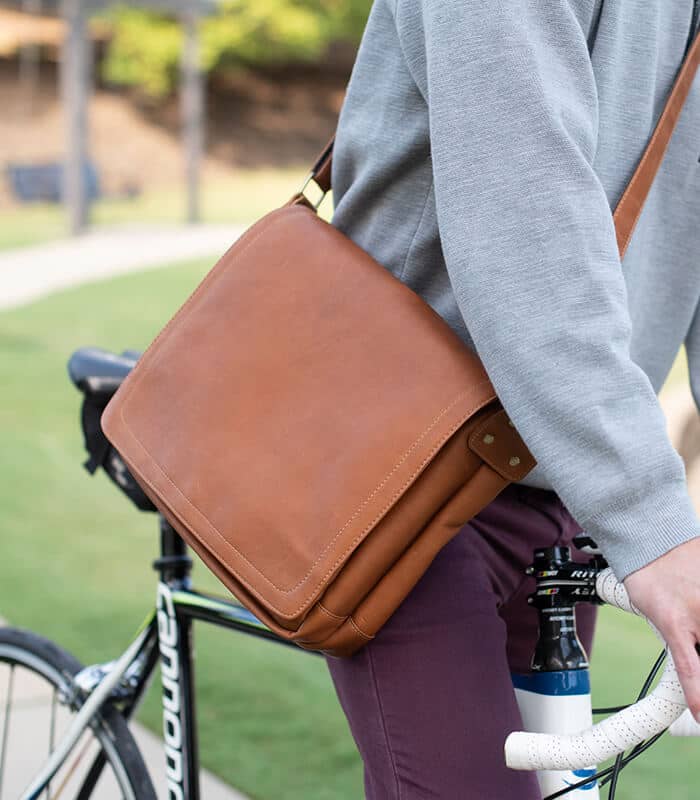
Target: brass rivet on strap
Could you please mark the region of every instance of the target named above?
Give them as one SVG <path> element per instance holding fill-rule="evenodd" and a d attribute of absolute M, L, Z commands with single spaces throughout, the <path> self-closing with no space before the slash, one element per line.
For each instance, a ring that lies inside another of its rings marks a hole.
<path fill-rule="evenodd" d="M 515 426 L 515 425 L 512 420 L 509 420 L 508 423 L 509 426 L 514 428 Z"/>
<path fill-rule="evenodd" d="M 520 458 L 516 456 L 512 456 L 509 461 L 509 466 L 514 467 L 520 464 Z"/>
<path fill-rule="evenodd" d="M 486 444 L 492 444 L 495 438 L 492 434 L 486 434 L 483 438 L 483 442 Z"/>

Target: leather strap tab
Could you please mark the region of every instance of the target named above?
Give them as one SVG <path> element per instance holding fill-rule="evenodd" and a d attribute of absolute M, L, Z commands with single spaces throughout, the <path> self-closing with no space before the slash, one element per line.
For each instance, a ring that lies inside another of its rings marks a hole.
<path fill-rule="evenodd" d="M 505 410 L 501 409 L 481 423 L 469 436 L 468 447 L 501 476 L 510 481 L 521 481 L 537 463 L 510 420 Z"/>
<path fill-rule="evenodd" d="M 666 105 L 642 158 L 615 211 L 614 216 L 618 246 L 621 258 L 624 256 L 641 213 L 689 93 L 700 62 L 700 34 L 697 34 L 693 43 L 678 74 Z"/>
<path fill-rule="evenodd" d="M 679 117 L 686 101 L 700 62 L 700 31 L 696 36 L 683 62 L 666 105 L 652 136 L 630 182 L 620 200 L 613 215 L 620 257 L 624 256 L 645 203 L 661 164 Z M 334 136 L 326 146 L 312 169 L 312 176 L 325 193 L 331 189 L 331 170 L 334 141 Z"/>

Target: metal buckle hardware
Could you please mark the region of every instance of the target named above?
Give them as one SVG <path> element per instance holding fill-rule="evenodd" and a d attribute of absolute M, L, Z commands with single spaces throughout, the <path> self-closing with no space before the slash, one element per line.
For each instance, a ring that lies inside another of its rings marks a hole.
<path fill-rule="evenodd" d="M 326 196 L 326 192 L 316 183 L 314 172 L 310 172 L 306 178 L 299 192 L 307 201 L 316 212 Z M 307 188 L 313 184 L 321 195 L 315 201 L 307 195 Z"/>

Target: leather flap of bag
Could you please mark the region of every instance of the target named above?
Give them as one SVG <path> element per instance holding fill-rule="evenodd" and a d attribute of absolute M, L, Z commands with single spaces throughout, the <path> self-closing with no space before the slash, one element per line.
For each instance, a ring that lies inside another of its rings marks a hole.
<path fill-rule="evenodd" d="M 333 227 L 300 205 L 269 213 L 234 244 L 152 344 L 110 403 L 102 419 L 104 430 L 138 476 L 258 600 L 276 615 L 293 620 L 313 604 L 324 584 L 418 476 L 441 446 L 473 413 L 495 399 L 495 392 L 480 362 L 426 303 Z"/>

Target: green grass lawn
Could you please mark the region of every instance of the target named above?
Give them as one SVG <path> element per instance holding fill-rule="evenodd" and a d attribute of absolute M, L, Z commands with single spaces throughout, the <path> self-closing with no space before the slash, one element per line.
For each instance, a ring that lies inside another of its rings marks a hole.
<path fill-rule="evenodd" d="M 284 203 L 298 189 L 305 174 L 304 168 L 240 170 L 234 180 L 226 182 L 202 182 L 202 221 L 214 223 L 249 223 L 273 208 Z M 152 190 L 132 200 L 107 199 L 98 201 L 92 208 L 91 222 L 96 225 L 110 225 L 132 223 L 177 223 L 183 220 L 185 212 L 185 197 L 183 186 L 175 186 L 169 189 Z M 0 250 L 45 242 L 67 235 L 65 213 L 60 206 L 45 204 L 0 208 Z"/>
<path fill-rule="evenodd" d="M 103 475 L 92 478 L 79 466 L 84 459 L 78 418 L 80 397 L 67 378 L 64 365 L 73 349 L 87 344 L 116 349 L 145 346 L 197 282 L 209 264 L 197 263 L 129 276 L 61 293 L 21 309 L 0 314 L 0 493 L 2 556 L 0 571 L 0 615 L 53 638 L 87 662 L 113 658 L 127 642 L 154 599 L 155 575 L 149 566 L 158 546 L 154 517 L 136 512 Z M 361 766 L 322 659 L 224 631 L 198 627 L 197 677 L 202 757 L 204 764 L 257 800 L 357 800 L 361 795 Z M 656 651 L 655 639 L 641 622 L 608 610 L 603 617 L 594 658 L 594 682 L 597 701 L 603 705 L 632 700 Z M 669 740 L 629 770 L 618 794 L 619 800 L 656 800 L 663 795 L 678 800 L 698 797 L 697 742 Z M 158 688 L 150 692 L 140 717 L 155 730 L 160 729 Z M 216 584 L 199 564 L 195 569 L 196 582 L 211 590 Z"/>

